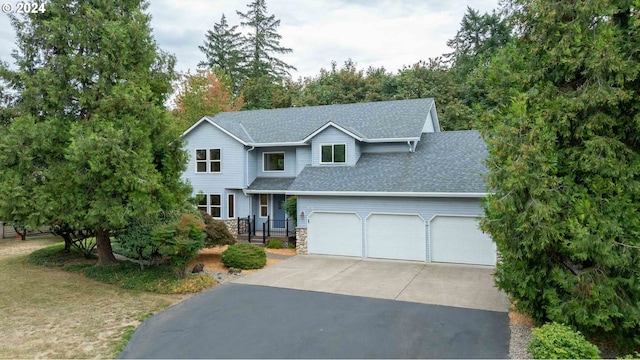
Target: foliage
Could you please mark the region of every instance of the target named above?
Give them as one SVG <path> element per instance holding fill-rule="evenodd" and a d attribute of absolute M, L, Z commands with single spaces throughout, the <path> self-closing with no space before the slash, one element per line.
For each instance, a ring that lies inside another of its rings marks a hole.
<path fill-rule="evenodd" d="M 120 254 L 132 258 L 137 259 L 141 269 L 143 269 L 144 259 L 149 260 L 160 257 L 159 249 L 153 240 L 153 232 L 163 223 L 162 219 L 144 218 L 146 219 L 132 219 L 128 226 L 116 233 L 117 241 L 113 247 L 114 251 L 121 250 Z"/>
<path fill-rule="evenodd" d="M 193 214 L 184 213 L 180 218 L 169 223 L 160 225 L 154 228 L 152 233 L 154 245 L 158 247 L 160 254 L 164 257 L 168 257 L 178 276 L 181 278 L 186 278 L 186 269 L 190 261 L 194 259 L 197 255 L 199 250 L 204 247 L 204 234 L 205 224 Z"/>
<path fill-rule="evenodd" d="M 266 264 L 266 254 L 264 248 L 254 245 L 246 243 L 240 243 L 230 246 L 221 255 L 222 262 L 228 267 L 243 269 L 258 269 L 264 267 Z"/>
<path fill-rule="evenodd" d="M 204 211 L 200 211 L 205 223 L 205 247 L 212 247 L 220 245 L 232 245 L 236 243 L 236 239 L 229 231 L 226 225 L 221 221 L 214 219 L 211 215 Z"/>
<path fill-rule="evenodd" d="M 616 359 L 640 359 L 640 352 L 636 351 L 635 350 L 632 354 L 628 354 L 621 358 L 619 357 Z"/>
<path fill-rule="evenodd" d="M 180 131 L 172 122 L 163 105 L 171 91 L 174 58 L 161 52 L 153 40 L 146 11 L 148 3 L 141 0 L 121 0 L 106 2 L 74 2 L 55 0 L 48 2 L 45 13 L 11 16 L 12 27 L 16 30 L 18 49 L 13 53 L 17 69 L 12 70 L 5 64 L 0 65 L 0 82 L 4 82 L 11 95 L 11 111 L 17 115 L 4 131 L 12 136 L 0 136 L 0 195 L 12 193 L 13 201 L 0 203 L 0 217 L 12 219 L 33 227 L 56 222 L 68 223 L 72 229 L 90 229 L 95 232 L 100 264 L 111 264 L 116 261 L 111 251 L 110 236 L 112 231 L 126 226 L 127 219 L 154 216 L 161 211 L 183 208 L 191 188 L 179 178 L 187 161 L 179 135 Z"/>
<path fill-rule="evenodd" d="M 307 106 L 354 103 L 358 102 L 388 100 L 393 98 L 395 94 L 395 84 L 394 77 L 383 68 L 368 68 L 366 72 L 358 69 L 356 63 L 349 59 L 339 69 L 335 61 L 331 63 L 331 70 L 321 69 L 318 77 L 309 77 L 302 80 L 301 93 L 294 101 L 296 106 Z"/>
<path fill-rule="evenodd" d="M 246 79 L 242 88 L 242 92 L 244 97 L 245 103 L 243 110 L 280 108 L 292 107 L 292 90 L 296 85 L 288 80 L 275 79 L 267 75 L 259 77 Z"/>
<path fill-rule="evenodd" d="M 59 243 L 32 252 L 28 257 L 28 262 L 36 265 L 60 267 L 67 271 L 81 273 L 90 278 L 98 281 L 118 286 L 122 288 L 143 291 L 165 294 L 194 293 L 211 287 L 216 283 L 210 276 L 201 274 L 188 276 L 184 278 L 179 278 L 173 268 L 166 266 L 149 266 L 142 270 L 134 262 L 124 261 L 108 267 L 95 266 L 85 261 L 80 261 L 84 256 L 74 248 L 69 252 L 64 252 L 64 244 Z"/>
<path fill-rule="evenodd" d="M 286 213 L 289 218 L 294 219 L 294 226 L 298 225 L 297 224 L 297 196 L 291 196 L 286 199 L 284 203 L 284 209 Z"/>
<path fill-rule="evenodd" d="M 578 332 L 574 331 L 568 326 L 555 323 L 551 323 L 541 326 L 543 327 L 533 329 L 531 339 L 527 345 L 527 349 L 535 359 L 600 359 L 599 351 L 597 347 L 586 340 L 583 335 Z"/>
<path fill-rule="evenodd" d="M 88 277 L 97 281 L 115 285 L 125 289 L 144 291 L 165 294 L 178 294 L 195 293 L 210 288 L 215 285 L 215 281 L 209 276 L 205 274 L 188 274 L 183 277 L 178 275 L 171 267 L 165 266 L 149 266 L 142 270 L 134 263 L 126 261 L 122 261 L 115 265 L 107 267 L 87 266 L 78 270 Z"/>
<path fill-rule="evenodd" d="M 78 250 L 74 248 L 70 251 L 65 251 L 65 247 L 63 243 L 59 243 L 32 252 L 28 257 L 28 262 L 37 265 L 61 267 L 73 260 L 80 258 L 84 258 L 84 255 Z"/>
<path fill-rule="evenodd" d="M 481 226 L 491 234 L 503 259 L 497 266 L 496 282 L 516 303 L 519 310 L 529 314 L 539 323 L 550 321 L 569 324 L 584 333 L 615 339 L 620 346 L 640 344 L 640 283 L 640 217 L 637 210 L 640 206 L 640 108 L 639 88 L 640 54 L 637 50 L 640 37 L 640 21 L 637 8 L 624 1 L 570 3 L 549 1 L 512 0 L 509 6 L 520 37 L 499 52 L 487 72 L 489 82 L 498 87 L 492 92 L 505 103 L 498 110 L 486 115 L 480 127 L 488 143 L 488 186 L 495 191 L 484 202 L 486 216 Z"/>
<path fill-rule="evenodd" d="M 267 248 L 276 249 L 281 249 L 285 246 L 283 246 L 283 242 L 282 240 L 272 239 L 268 241 L 268 242 L 266 245 Z"/>
<path fill-rule="evenodd" d="M 198 66 L 208 69 L 217 69 L 221 70 L 229 76 L 233 94 L 236 94 L 243 79 L 243 69 L 246 56 L 243 51 L 242 46 L 244 39 L 237 30 L 238 26 L 229 26 L 223 13 L 220 22 L 214 24 L 213 30 L 208 30 L 205 36 L 204 46 L 199 46 L 200 51 L 204 53 L 206 57 L 206 61 L 201 61 Z"/>
<path fill-rule="evenodd" d="M 292 49 L 284 47 L 280 45 L 280 39 L 283 37 L 276 32 L 280 24 L 280 20 L 276 20 L 275 15 L 268 15 L 266 4 L 266 0 L 255 0 L 247 5 L 248 9 L 245 13 L 239 11 L 235 11 L 241 20 L 241 26 L 250 28 L 250 31 L 243 43 L 243 50 L 247 59 L 247 77 L 254 79 L 266 76 L 276 79 L 281 79 L 289 75 L 289 70 L 296 70 L 296 68 L 275 57 L 276 54 L 284 54 L 291 53 Z"/>
<path fill-rule="evenodd" d="M 185 130 L 195 122 L 199 120 L 204 116 L 213 116 L 220 112 L 238 111 L 244 106 L 243 95 L 234 96 L 233 83 L 229 75 L 220 70 L 199 70 L 194 76 L 189 73 L 183 74 L 177 90 L 177 94 L 174 103 L 176 107 L 173 113 L 177 120 L 181 129 Z"/>

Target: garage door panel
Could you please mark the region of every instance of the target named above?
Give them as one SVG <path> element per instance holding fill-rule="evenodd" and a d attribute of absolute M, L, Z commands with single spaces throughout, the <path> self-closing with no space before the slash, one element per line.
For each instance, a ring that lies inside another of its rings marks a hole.
<path fill-rule="evenodd" d="M 431 261 L 440 262 L 460 263 L 486 265 L 495 265 L 496 261 L 496 247 L 489 235 L 482 232 L 479 228 L 478 218 L 472 217 L 437 216 L 431 222 L 431 235 L 430 239 L 431 257 Z"/>
<path fill-rule="evenodd" d="M 307 228 L 308 228 L 307 240 L 308 246 L 308 252 L 311 254 L 336 255 L 362 257 L 362 221 L 358 215 L 354 213 L 314 212 L 309 216 Z"/>
<path fill-rule="evenodd" d="M 377 258 L 424 261 L 426 260 L 426 236 L 425 223 L 423 219 L 417 215 L 381 214 L 372 214 L 366 219 L 367 253 L 367 257 Z"/>

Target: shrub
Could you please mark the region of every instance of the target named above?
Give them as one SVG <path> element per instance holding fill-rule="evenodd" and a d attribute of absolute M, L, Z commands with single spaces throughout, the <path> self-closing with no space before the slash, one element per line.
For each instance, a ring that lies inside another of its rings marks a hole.
<path fill-rule="evenodd" d="M 74 261 L 78 259 L 83 258 L 83 254 L 78 249 L 72 248 L 69 252 L 65 251 L 65 244 L 59 243 L 35 251 L 28 255 L 28 260 L 29 262 L 36 265 L 52 266 L 56 266 L 60 267 L 65 266 L 66 262 L 70 261 Z M 95 254 L 91 256 L 95 259 Z"/>
<path fill-rule="evenodd" d="M 284 203 L 284 209 L 288 216 L 290 218 L 294 219 L 294 226 L 298 225 L 297 224 L 297 197 L 295 196 L 290 196 Z"/>
<path fill-rule="evenodd" d="M 143 268 L 143 259 L 150 260 L 154 254 L 158 254 L 159 250 L 153 241 L 153 232 L 155 228 L 161 225 L 161 221 L 153 219 L 135 219 L 126 228 L 116 233 L 117 243 L 113 243 L 113 250 L 130 258 L 138 259 L 141 269 Z"/>
<path fill-rule="evenodd" d="M 586 340 L 582 334 L 565 325 L 554 323 L 548 323 L 539 328 L 534 329 L 532 333 L 531 339 L 527 346 L 527 349 L 535 359 L 599 359 L 600 357 L 598 348 Z"/>
<path fill-rule="evenodd" d="M 226 225 L 221 221 L 215 220 L 208 212 L 200 211 L 206 226 L 205 231 L 205 246 L 210 247 L 221 245 L 232 245 L 236 243 L 234 236 L 230 233 Z"/>
<path fill-rule="evenodd" d="M 242 243 L 238 244 L 232 245 L 220 255 L 223 262 L 227 267 L 231 267 L 243 269 L 258 269 L 264 267 L 266 264 L 266 254 L 264 248 L 254 245 L 246 243 Z"/>
<path fill-rule="evenodd" d="M 158 247 L 160 254 L 169 258 L 179 278 L 185 278 L 187 265 L 196 257 L 200 249 L 204 248 L 204 232 L 205 226 L 195 214 L 183 214 L 179 219 L 166 224 L 155 227 L 153 231 L 153 243 Z"/>
<path fill-rule="evenodd" d="M 281 240 L 277 240 L 273 239 L 271 241 L 270 239 L 266 246 L 267 248 L 276 249 L 282 249 L 283 247 L 283 243 Z"/>

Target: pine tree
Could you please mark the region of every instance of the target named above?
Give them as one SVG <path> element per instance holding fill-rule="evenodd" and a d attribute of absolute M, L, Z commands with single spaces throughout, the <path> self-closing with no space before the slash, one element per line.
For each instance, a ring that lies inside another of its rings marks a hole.
<path fill-rule="evenodd" d="M 250 31 L 245 40 L 244 51 L 247 57 L 247 77 L 256 79 L 266 75 L 279 79 L 289 75 L 289 70 L 296 70 L 296 68 L 275 57 L 276 54 L 284 54 L 291 53 L 292 49 L 280 46 L 280 41 L 282 36 L 277 33 L 277 29 L 280 24 L 280 20 L 276 20 L 274 15 L 268 16 L 265 0 L 255 0 L 246 6 L 250 9 L 245 13 L 237 11 L 242 27 L 248 27 Z"/>
<path fill-rule="evenodd" d="M 243 69 L 245 61 L 245 56 L 242 50 L 243 38 L 241 34 L 237 31 L 238 25 L 230 27 L 227 22 L 224 13 L 219 23 L 215 23 L 213 29 L 207 31 L 204 46 L 199 46 L 199 49 L 206 55 L 206 61 L 199 62 L 198 66 L 208 69 L 221 69 L 229 76 L 233 85 L 234 92 L 237 92 L 243 79 Z"/>
<path fill-rule="evenodd" d="M 183 208 L 191 189 L 180 179 L 187 160 L 179 136 L 179 132 L 163 105 L 171 92 L 174 59 L 160 51 L 152 38 L 146 1 L 136 0 L 92 1 L 55 0 L 48 2 L 46 12 L 11 18 L 16 31 L 18 48 L 14 53 L 17 70 L 13 71 L 3 66 L 0 75 L 15 94 L 15 117 L 5 130 L 13 136 L 0 136 L 0 218 L 13 219 L 36 226 L 46 222 L 63 222 L 77 229 L 90 229 L 95 232 L 100 265 L 116 262 L 111 250 L 110 236 L 113 230 L 124 228 L 131 219 L 157 216 L 159 212 Z"/>
<path fill-rule="evenodd" d="M 497 88 L 493 93 L 495 99 L 502 99 L 504 105 L 485 119 L 482 131 L 489 145 L 489 185 L 495 192 L 485 203 L 486 216 L 482 227 L 490 232 L 502 256 L 495 275 L 498 286 L 509 294 L 518 308 L 532 315 L 537 322 L 553 321 L 573 325 L 583 332 L 614 337 L 619 345 L 640 344 L 640 196 L 640 8 L 628 1 L 596 1 L 572 2 L 532 0 L 511 0 L 508 5 L 520 36 L 496 56 L 486 79 Z"/>

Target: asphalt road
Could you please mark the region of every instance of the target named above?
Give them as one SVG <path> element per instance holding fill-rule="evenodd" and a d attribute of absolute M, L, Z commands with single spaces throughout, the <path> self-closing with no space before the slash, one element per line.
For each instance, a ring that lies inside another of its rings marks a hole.
<path fill-rule="evenodd" d="M 118 358 L 508 358 L 509 336 L 509 322 L 507 313 L 352 296 L 325 293 L 229 283 L 191 298 L 147 319 L 136 331 Z"/>

